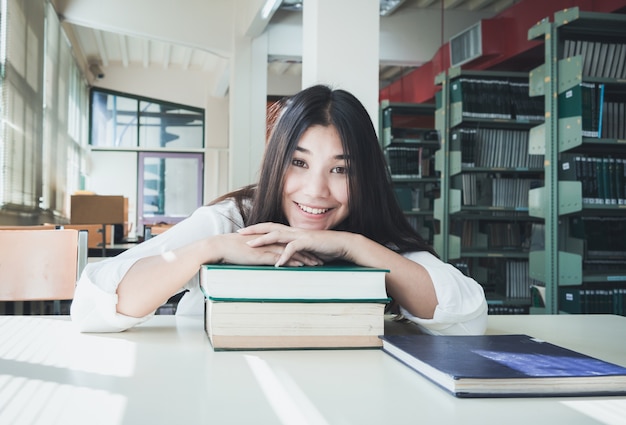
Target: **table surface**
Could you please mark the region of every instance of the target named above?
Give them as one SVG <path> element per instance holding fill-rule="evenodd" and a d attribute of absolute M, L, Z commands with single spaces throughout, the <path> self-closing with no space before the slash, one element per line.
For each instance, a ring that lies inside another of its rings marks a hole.
<path fill-rule="evenodd" d="M 79 334 L 66 316 L 0 316 L 0 424 L 283 424 L 482 424 L 626 424 L 626 397 L 597 397 L 481 399 L 457 399 L 379 349 L 343 350 L 310 350 L 213 352 L 204 332 L 201 317 L 156 316 L 146 323 L 123 333 L 111 334 Z M 626 317 L 607 315 L 528 315 L 524 316 L 489 316 L 489 334 L 525 333 L 626 367 Z M 387 321 L 386 334 L 416 332 L 413 325 Z"/>

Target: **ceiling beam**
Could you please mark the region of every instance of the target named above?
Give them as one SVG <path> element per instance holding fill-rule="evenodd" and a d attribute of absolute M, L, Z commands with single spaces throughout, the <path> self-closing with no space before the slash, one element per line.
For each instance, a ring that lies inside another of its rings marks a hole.
<path fill-rule="evenodd" d="M 100 30 L 94 29 L 93 32 L 97 47 L 100 58 L 101 58 L 102 66 L 107 66 L 109 65 L 109 61 L 103 38 L 102 32 Z"/>
<path fill-rule="evenodd" d="M 417 2 L 417 6 L 421 8 L 429 7 L 430 6 L 438 0 L 418 0 Z"/>
<path fill-rule="evenodd" d="M 468 5 L 469 10 L 473 11 L 480 10 L 490 5 L 495 0 L 469 0 Z"/>
<path fill-rule="evenodd" d="M 142 54 L 143 64 L 144 68 L 148 68 L 150 64 L 150 40 L 146 39 L 144 39 L 142 45 Z"/>
<path fill-rule="evenodd" d="M 184 70 L 188 70 L 190 66 L 193 52 L 194 51 L 190 48 L 185 48 L 184 51 L 182 63 L 182 69 Z"/>
<path fill-rule="evenodd" d="M 257 37 L 264 32 L 272 17 L 281 4 L 283 0 L 264 0 L 261 5 L 261 6 L 257 11 L 248 28 L 245 35 L 251 38 Z"/>
<path fill-rule="evenodd" d="M 273 72 L 277 75 L 281 75 L 285 73 L 288 69 L 290 67 L 290 63 L 285 61 L 272 61 L 274 62 L 270 62 L 269 66 L 272 72 Z"/>
<path fill-rule="evenodd" d="M 493 9 L 495 13 L 498 13 L 512 6 L 515 2 L 515 0 L 499 0 L 493 5 Z"/>
<path fill-rule="evenodd" d="M 119 34 L 120 50 L 122 63 L 124 68 L 127 68 L 129 65 L 129 57 L 127 43 L 126 36 L 122 34 Z"/>
<path fill-rule="evenodd" d="M 168 69 L 170 62 L 171 57 L 172 45 L 168 43 L 167 42 L 164 46 L 163 69 Z"/>
<path fill-rule="evenodd" d="M 443 1 L 444 9 L 451 9 L 455 8 L 461 4 L 465 0 L 441 0 Z"/>

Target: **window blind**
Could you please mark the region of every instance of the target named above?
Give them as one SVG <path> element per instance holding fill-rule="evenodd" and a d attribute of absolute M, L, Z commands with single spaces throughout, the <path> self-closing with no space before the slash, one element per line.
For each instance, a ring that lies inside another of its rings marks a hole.
<path fill-rule="evenodd" d="M 53 7 L 48 0 L 6 0 L 2 2 L 1 21 L 0 61 L 2 67 L 0 92 L 0 221 L 3 215 L 19 214 L 34 223 L 46 221 L 53 217 L 69 217 L 70 194 L 79 188 L 81 169 L 88 122 L 88 89 L 78 66 L 71 53 L 71 47 L 64 33 Z"/>

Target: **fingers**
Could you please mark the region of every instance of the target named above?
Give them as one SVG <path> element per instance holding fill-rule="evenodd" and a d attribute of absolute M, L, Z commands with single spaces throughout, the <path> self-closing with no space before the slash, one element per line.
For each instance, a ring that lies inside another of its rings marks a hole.
<path fill-rule="evenodd" d="M 239 234 L 247 235 L 260 234 L 264 234 L 282 229 L 288 228 L 288 226 L 276 223 L 267 222 L 265 223 L 261 223 L 242 228 L 238 230 Z"/>
<path fill-rule="evenodd" d="M 283 250 L 275 264 L 276 268 L 277 267 L 288 265 L 290 261 L 295 260 L 303 263 L 303 265 L 316 266 L 324 264 L 324 261 L 320 257 L 313 253 L 306 251 L 300 251 L 296 243 L 293 241 L 284 246 Z"/>
<path fill-rule="evenodd" d="M 254 247 L 260 247 L 262 246 L 281 242 L 278 235 L 274 233 L 269 233 L 250 240 L 246 242 L 249 246 Z"/>
<path fill-rule="evenodd" d="M 324 261 L 315 255 L 309 252 L 303 251 L 295 252 L 292 254 L 286 253 L 286 250 L 283 250 L 280 255 L 276 263 L 278 266 L 283 265 L 281 262 L 281 258 L 289 258 L 290 260 L 294 260 L 298 262 L 302 265 L 313 266 L 322 265 Z"/>
<path fill-rule="evenodd" d="M 222 253 L 221 260 L 228 263 L 241 264 L 271 265 L 290 266 L 296 267 L 303 266 L 315 266 L 324 263 L 316 254 L 307 251 L 303 246 L 300 250 L 295 248 L 294 243 L 289 251 L 285 254 L 285 248 L 288 242 L 278 242 L 271 240 L 278 237 L 274 234 L 280 232 L 272 232 L 273 236 L 265 234 L 259 235 L 255 233 L 242 235 L 243 234 L 231 234 L 223 236 Z M 267 230 L 270 227 L 280 228 L 282 225 L 272 226 L 267 226 L 263 225 L 256 229 L 252 229 L 252 232 L 256 232 L 259 228 Z M 262 240 L 255 242 L 258 239 Z"/>
<path fill-rule="evenodd" d="M 270 245 L 261 245 L 259 248 L 250 248 L 258 253 L 257 254 L 260 261 L 267 263 L 268 260 L 276 266 L 291 266 L 296 267 L 305 266 L 315 266 L 323 264 L 323 260 L 314 254 L 309 252 L 295 250 L 292 244 L 292 248 L 287 251 L 285 250 L 286 246 L 281 244 L 272 244 Z"/>
<path fill-rule="evenodd" d="M 280 236 L 273 232 L 274 233 L 264 235 L 246 242 L 250 247 L 260 249 L 264 247 L 268 249 L 273 246 L 280 250 L 278 260 L 275 265 L 277 266 L 288 266 L 290 261 L 296 261 L 301 265 L 314 266 L 321 265 L 324 263 L 322 259 L 314 253 L 307 251 L 305 247 L 299 247 L 299 244 L 293 240 L 281 240 Z"/>
<path fill-rule="evenodd" d="M 305 234 L 285 225 L 267 222 L 269 223 L 260 223 L 240 229 L 238 233 L 242 235 L 250 236 L 259 235 L 245 242 L 251 248 L 261 248 L 272 249 L 278 256 L 275 266 L 303 266 L 301 265 L 313 266 L 322 265 L 324 262 L 319 256 L 307 250 L 307 243 L 301 239 Z M 276 249 L 280 249 L 279 253 Z"/>

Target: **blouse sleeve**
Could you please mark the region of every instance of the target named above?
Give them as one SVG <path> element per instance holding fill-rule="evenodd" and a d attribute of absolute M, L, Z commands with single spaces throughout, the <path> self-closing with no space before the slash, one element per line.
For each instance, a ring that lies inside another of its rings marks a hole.
<path fill-rule="evenodd" d="M 411 321 L 417 324 L 427 333 L 445 335 L 471 335 L 482 334 L 486 331 L 488 309 L 483 289 L 481 285 L 473 279 L 465 275 L 453 266 L 444 262 L 427 252 L 412 252 L 404 256 L 422 265 L 430 275 L 434 285 L 438 302 L 432 319 L 422 319 L 414 316 L 401 307 L 402 314 Z"/>
<path fill-rule="evenodd" d="M 165 232 L 146 241 L 118 255 L 99 262 L 91 263 L 86 266 L 78 281 L 70 311 L 72 320 L 81 332 L 117 332 L 125 330 L 147 320 L 153 316 L 154 312 L 144 317 L 138 318 L 126 316 L 117 312 L 117 287 L 125 274 L 139 259 L 169 251 L 191 243 L 197 240 L 219 234 L 231 233 L 242 226 L 242 221 L 233 202 L 227 201 L 216 205 L 201 207 L 190 216 Z M 196 277 L 186 284 L 181 290 L 191 286 Z"/>

